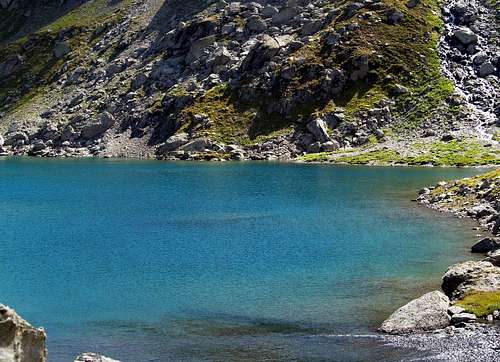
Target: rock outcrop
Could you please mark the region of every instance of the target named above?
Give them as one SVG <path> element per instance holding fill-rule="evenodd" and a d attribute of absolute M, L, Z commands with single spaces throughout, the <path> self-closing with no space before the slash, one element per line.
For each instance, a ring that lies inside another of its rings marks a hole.
<path fill-rule="evenodd" d="M 388 319 L 384 321 L 379 330 L 385 333 L 398 334 L 413 333 L 433 330 L 446 327 L 450 324 L 450 317 L 448 313 L 449 303 L 449 298 L 440 291 L 435 291 L 426 294 L 412 301 L 395 311 Z"/>
<path fill-rule="evenodd" d="M 45 331 L 41 328 L 35 328 L 23 319 L 12 309 L 4 305 L 0 305 L 0 361 L 9 362 L 47 362 L 47 351 L 45 346 L 46 338 Z"/>
<path fill-rule="evenodd" d="M 500 268 L 487 261 L 470 261 L 450 266 L 443 277 L 442 286 L 443 291 L 452 299 L 459 299 L 471 292 L 490 292 L 500 290 Z"/>

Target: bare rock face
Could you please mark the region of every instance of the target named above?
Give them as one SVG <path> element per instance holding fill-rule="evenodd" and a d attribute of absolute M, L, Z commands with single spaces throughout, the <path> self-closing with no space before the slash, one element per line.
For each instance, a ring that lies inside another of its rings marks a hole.
<path fill-rule="evenodd" d="M 440 291 L 434 291 L 423 295 L 419 298 L 412 301 L 395 311 L 388 319 L 384 321 L 380 329 L 383 333 L 398 334 L 402 334 L 428 331 L 447 327 L 450 323 L 450 317 L 448 313 L 449 303 L 448 297 Z"/>
<path fill-rule="evenodd" d="M 45 347 L 46 335 L 43 328 L 34 328 L 29 323 L 24 320 L 12 309 L 4 305 L 0 305 L 0 361 L 5 362 L 47 362 L 47 351 Z"/>
<path fill-rule="evenodd" d="M 76 358 L 74 362 L 120 362 L 120 361 L 109 358 L 95 353 L 84 353 Z"/>
<path fill-rule="evenodd" d="M 463 263 L 452 265 L 447 271 L 443 277 L 442 286 L 443 291 L 452 299 L 459 299 L 472 291 L 477 291 L 486 292 L 500 290 L 500 268 L 487 261 L 469 261 Z"/>

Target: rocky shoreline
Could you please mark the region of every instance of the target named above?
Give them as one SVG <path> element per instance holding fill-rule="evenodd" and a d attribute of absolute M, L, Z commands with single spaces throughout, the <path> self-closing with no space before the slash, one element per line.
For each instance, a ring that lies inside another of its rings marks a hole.
<path fill-rule="evenodd" d="M 406 304 L 393 313 L 380 327 L 381 332 L 400 336 L 390 340 L 389 344 L 398 346 L 437 351 L 439 354 L 428 359 L 467 361 L 493 361 L 500 360 L 499 350 L 500 346 L 500 272 L 500 239 L 494 236 L 499 233 L 500 216 L 500 168 L 486 174 L 466 179 L 449 182 L 441 182 L 434 187 L 425 188 L 421 191 L 417 201 L 426 206 L 444 212 L 452 213 L 459 217 L 468 217 L 477 220 L 483 228 L 492 232 L 493 236 L 482 238 L 471 247 L 471 252 L 486 254 L 486 258 L 480 261 L 468 261 L 450 266 L 443 276 L 441 290 L 430 292 Z"/>

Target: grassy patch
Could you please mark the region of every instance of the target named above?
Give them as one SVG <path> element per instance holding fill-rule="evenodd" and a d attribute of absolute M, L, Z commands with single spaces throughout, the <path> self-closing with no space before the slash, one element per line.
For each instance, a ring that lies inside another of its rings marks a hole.
<path fill-rule="evenodd" d="M 466 296 L 455 304 L 463 307 L 466 311 L 474 314 L 479 317 L 484 317 L 492 313 L 496 310 L 500 310 L 500 290 L 495 292 L 474 292 Z"/>

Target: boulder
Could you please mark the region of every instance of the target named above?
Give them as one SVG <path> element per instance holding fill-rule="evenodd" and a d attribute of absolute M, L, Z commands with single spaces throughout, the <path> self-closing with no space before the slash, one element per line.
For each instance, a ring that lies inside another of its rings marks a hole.
<path fill-rule="evenodd" d="M 325 152 L 332 152 L 339 149 L 340 148 L 340 144 L 338 142 L 334 141 L 330 141 L 323 143 L 321 146 L 322 151 Z"/>
<path fill-rule="evenodd" d="M 379 330 L 385 333 L 396 334 L 402 334 L 429 331 L 446 327 L 450 324 L 450 316 L 448 315 L 449 301 L 448 297 L 440 291 L 434 291 L 424 295 L 419 298 L 412 301 L 400 308 L 384 321 Z"/>
<path fill-rule="evenodd" d="M 313 134 L 316 140 L 321 143 L 325 143 L 329 141 L 330 139 L 329 135 L 328 135 L 326 123 L 321 119 L 320 120 L 319 118 L 312 121 L 307 124 L 307 128 L 310 133 Z"/>
<path fill-rule="evenodd" d="M 246 28 L 248 31 L 253 32 L 261 32 L 267 29 L 267 25 L 265 21 L 259 16 L 257 15 L 253 15 L 247 19 Z"/>
<path fill-rule="evenodd" d="M 57 43 L 54 49 L 54 57 L 58 59 L 62 58 L 68 54 L 69 54 L 71 50 L 69 45 L 66 41 L 62 41 Z"/>
<path fill-rule="evenodd" d="M 500 240 L 496 238 L 487 237 L 480 240 L 475 244 L 471 247 L 471 252 L 474 253 L 487 253 L 494 250 L 499 249 L 500 249 Z"/>
<path fill-rule="evenodd" d="M 500 289 L 500 268 L 487 261 L 470 261 L 462 263 L 456 264 L 448 268 L 442 280 L 442 288 L 446 295 L 453 299 L 459 299 L 473 291 L 477 291 L 488 292 Z"/>
<path fill-rule="evenodd" d="M 458 29 L 453 32 L 453 37 L 459 41 L 462 44 L 466 46 L 477 43 L 478 41 L 478 37 L 473 31 L 468 28 L 461 27 L 463 28 Z"/>
<path fill-rule="evenodd" d="M 500 266 L 500 249 L 497 249 L 493 251 L 490 251 L 487 255 L 486 261 L 488 261 L 490 262 L 497 267 Z"/>
<path fill-rule="evenodd" d="M 252 47 L 242 63 L 242 69 L 245 70 L 257 69 L 276 55 L 277 55 L 280 49 L 280 45 L 277 40 L 268 35 L 263 35 L 259 41 Z"/>
<path fill-rule="evenodd" d="M 4 78 L 9 76 L 15 72 L 22 63 L 23 58 L 19 55 L 8 56 L 7 59 L 2 63 L 0 63 L 0 78 Z"/>
<path fill-rule="evenodd" d="M 162 154 L 164 153 L 173 151 L 184 145 L 189 142 L 188 141 L 188 135 L 185 133 L 180 133 L 172 136 L 168 138 L 166 142 L 158 149 L 158 153 Z"/>
<path fill-rule="evenodd" d="M 288 7 L 284 8 L 272 17 L 272 23 L 275 25 L 279 25 L 288 24 L 294 17 L 298 15 L 298 13 L 296 9 L 292 7 Z"/>
<path fill-rule="evenodd" d="M 104 112 L 97 116 L 96 120 L 87 125 L 82 128 L 81 133 L 81 137 L 85 139 L 93 139 L 101 135 L 110 128 L 114 125 L 115 121 L 114 117 L 108 112 Z"/>
<path fill-rule="evenodd" d="M 4 305 L 0 305 L 0 361 L 11 362 L 47 362 L 47 353 L 45 345 L 46 338 L 46 334 L 43 328 L 34 328 L 29 323 L 24 320 L 12 309 Z"/>
<path fill-rule="evenodd" d="M 465 309 L 459 306 L 455 305 L 448 307 L 448 314 L 450 314 L 452 316 L 456 314 L 459 314 L 465 312 Z"/>
<path fill-rule="evenodd" d="M 74 362 L 120 362 L 120 361 L 94 353 L 84 353 L 76 358 Z"/>
<path fill-rule="evenodd" d="M 213 145 L 213 143 L 210 139 L 206 138 L 199 138 L 189 142 L 181 147 L 180 148 L 181 150 L 191 152 L 202 152 L 211 149 Z"/>
<path fill-rule="evenodd" d="M 495 73 L 495 67 L 490 62 L 486 62 L 486 63 L 481 64 L 478 70 L 478 75 L 481 77 L 485 77 L 487 76 Z"/>
<path fill-rule="evenodd" d="M 21 131 L 15 131 L 7 134 L 4 143 L 6 145 L 13 145 L 17 144 L 20 141 L 24 143 L 26 143 L 29 139 L 28 135 L 25 132 Z"/>
<path fill-rule="evenodd" d="M 468 323 L 476 321 L 477 318 L 475 314 L 469 313 L 461 312 L 463 313 L 454 314 L 451 318 L 451 323 L 454 325 L 462 323 Z"/>
<path fill-rule="evenodd" d="M 1 134 L 0 136 L 0 147 L 4 146 L 5 142 L 4 138 Z"/>
<path fill-rule="evenodd" d="M 387 16 L 387 23 L 392 25 L 396 25 L 400 23 L 404 18 L 404 14 L 400 11 L 396 9 L 390 9 L 387 13 L 386 18 Z"/>

